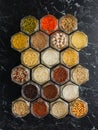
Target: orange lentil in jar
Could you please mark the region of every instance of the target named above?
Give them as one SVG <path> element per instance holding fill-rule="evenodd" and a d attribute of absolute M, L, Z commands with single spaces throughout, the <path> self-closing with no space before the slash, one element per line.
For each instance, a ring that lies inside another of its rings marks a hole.
<path fill-rule="evenodd" d="M 41 19 L 41 30 L 45 31 L 49 34 L 56 30 L 57 26 L 57 19 L 52 15 L 49 14 L 45 16 Z"/>
<path fill-rule="evenodd" d="M 78 99 L 77 99 L 71 103 L 71 105 L 70 110 L 72 115 L 78 118 L 82 118 L 83 117 L 87 114 L 88 110 L 88 106 L 86 102 L 82 100 Z"/>

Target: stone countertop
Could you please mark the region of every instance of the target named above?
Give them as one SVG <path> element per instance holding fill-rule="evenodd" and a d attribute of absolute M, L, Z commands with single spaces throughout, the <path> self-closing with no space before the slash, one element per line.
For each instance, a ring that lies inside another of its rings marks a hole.
<path fill-rule="evenodd" d="M 98 130 L 98 76 L 98 22 L 98 0 L 0 0 L 0 130 Z M 20 54 L 12 49 L 11 50 L 10 43 L 10 39 L 12 35 L 20 30 L 20 20 L 25 16 L 30 14 L 38 18 L 39 19 L 43 16 L 48 13 L 52 14 L 58 18 L 59 18 L 67 13 L 71 13 L 72 14 L 78 18 L 78 22 L 79 30 L 85 32 L 88 36 L 89 40 L 89 44 L 86 48 L 81 51 L 80 52 L 80 63 L 84 66 L 88 68 L 90 72 L 90 81 L 80 87 L 80 97 L 86 101 L 88 102 L 89 107 L 89 111 L 87 116 L 81 119 L 75 119 L 74 117 L 68 116 L 62 119 L 58 120 L 54 118 L 50 115 L 44 118 L 39 120 L 40 119 L 35 118 L 30 115 L 25 118 L 15 118 L 11 113 L 11 102 L 17 98 L 21 95 L 21 86 L 19 86 L 11 82 L 10 75 L 11 69 L 15 66 L 19 65 L 20 63 Z"/>

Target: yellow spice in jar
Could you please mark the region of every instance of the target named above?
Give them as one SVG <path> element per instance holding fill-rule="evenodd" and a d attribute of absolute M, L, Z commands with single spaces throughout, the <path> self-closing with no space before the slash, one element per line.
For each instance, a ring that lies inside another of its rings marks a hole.
<path fill-rule="evenodd" d="M 19 117 L 23 117 L 26 116 L 29 112 L 29 105 L 27 104 L 28 103 L 22 100 L 19 100 L 15 101 L 12 105 L 12 110 L 13 114 Z"/>
<path fill-rule="evenodd" d="M 65 64 L 69 67 L 71 67 L 77 64 L 79 59 L 78 53 L 74 50 L 70 48 L 67 49 L 67 51 L 66 49 L 62 55 L 62 59 Z"/>
<path fill-rule="evenodd" d="M 71 109 L 70 107 L 71 113 L 72 115 L 78 118 L 82 118 L 83 117 L 87 114 L 88 110 L 88 106 L 87 103 L 79 99 L 77 99 L 71 103 Z"/>
<path fill-rule="evenodd" d="M 37 53 L 38 52 L 33 51 L 35 50 L 29 49 L 25 51 L 22 55 L 22 59 L 21 59 L 24 65 L 28 67 L 32 67 L 36 65 L 38 63 L 39 59 L 38 60 L 39 57 Z"/>
<path fill-rule="evenodd" d="M 26 48 L 28 45 L 28 36 L 27 36 L 24 34 L 20 32 L 12 36 L 11 41 L 12 47 L 18 50 L 22 50 Z"/>
<path fill-rule="evenodd" d="M 81 49 L 87 46 L 88 39 L 86 34 L 82 32 L 78 31 L 74 33 L 71 37 L 71 42 L 73 46 L 77 49 Z"/>

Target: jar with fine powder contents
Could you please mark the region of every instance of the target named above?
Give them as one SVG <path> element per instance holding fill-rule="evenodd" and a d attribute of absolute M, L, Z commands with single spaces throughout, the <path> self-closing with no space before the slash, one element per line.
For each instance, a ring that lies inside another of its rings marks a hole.
<path fill-rule="evenodd" d="M 46 65 L 51 68 L 52 67 L 58 63 L 59 63 L 59 52 L 58 52 L 55 50 L 51 48 L 48 48 L 48 49 L 43 52 L 42 51 L 41 58 L 42 63 Z"/>
<path fill-rule="evenodd" d="M 60 99 L 56 100 L 55 102 L 51 103 L 50 114 L 56 118 L 58 119 L 63 118 L 68 114 L 68 104 L 62 100 Z"/>
<path fill-rule="evenodd" d="M 40 31 L 37 32 L 33 35 L 31 37 L 31 46 L 39 51 L 41 51 L 45 48 L 49 46 L 48 44 L 50 43 L 48 43 L 49 41 L 48 42 L 49 38 L 48 35 L 47 35 L 44 33 Z"/>
<path fill-rule="evenodd" d="M 44 66 L 42 65 L 40 65 L 38 66 L 32 70 L 32 80 L 33 80 L 38 83 L 41 84 L 45 83 L 46 82 L 50 79 L 50 70 Z"/>

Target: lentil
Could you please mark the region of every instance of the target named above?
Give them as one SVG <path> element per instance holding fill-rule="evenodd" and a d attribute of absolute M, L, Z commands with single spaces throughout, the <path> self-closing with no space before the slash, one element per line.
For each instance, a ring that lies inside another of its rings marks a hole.
<path fill-rule="evenodd" d="M 41 30 L 45 31 L 49 34 L 53 32 L 55 29 L 56 31 L 57 25 L 57 19 L 52 15 L 49 14 L 45 16 L 41 19 Z"/>
<path fill-rule="evenodd" d="M 87 114 L 88 110 L 88 106 L 87 103 L 82 100 L 78 99 L 77 99 L 71 103 L 70 110 L 72 115 L 78 118 L 82 118 L 83 117 Z"/>

